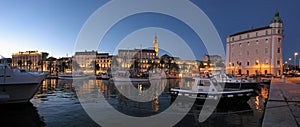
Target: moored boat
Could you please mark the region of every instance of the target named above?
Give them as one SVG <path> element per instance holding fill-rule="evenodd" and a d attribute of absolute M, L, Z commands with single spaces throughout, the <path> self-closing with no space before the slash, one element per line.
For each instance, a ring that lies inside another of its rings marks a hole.
<path fill-rule="evenodd" d="M 229 88 L 246 89 L 259 89 L 259 85 L 260 83 L 254 80 L 250 80 L 245 78 L 237 78 L 230 74 L 225 74 L 221 75 L 217 75 L 211 76 L 216 79 L 219 83 L 224 84 L 224 88 Z"/>
<path fill-rule="evenodd" d="M 149 82 L 149 79 L 147 78 L 133 78 L 119 77 L 113 77 L 109 79 L 110 81 L 117 82 Z"/>
<path fill-rule="evenodd" d="M 222 84 L 217 82 L 215 79 L 207 78 L 194 78 L 195 81 L 193 86 L 192 89 L 175 88 L 171 88 L 170 90 L 173 101 L 176 97 L 182 97 L 194 99 L 199 102 L 203 102 L 208 99 L 211 100 L 219 100 L 220 98 L 220 102 L 232 102 L 236 101 L 241 102 L 247 102 L 254 93 L 254 89 L 231 89 L 223 88 Z"/>
<path fill-rule="evenodd" d="M 59 73 L 58 76 L 59 79 L 67 79 L 65 80 L 74 79 L 85 79 L 89 78 L 89 76 L 81 72 L 74 72 L 72 73 Z"/>
<path fill-rule="evenodd" d="M 12 69 L 9 65 L 0 64 L 0 104 L 17 103 L 24 103 L 29 102 L 29 101 L 34 95 L 37 91 L 40 86 L 42 81 L 45 79 L 48 74 L 48 73 L 31 72 L 25 71 L 20 71 L 20 70 L 16 68 Z"/>

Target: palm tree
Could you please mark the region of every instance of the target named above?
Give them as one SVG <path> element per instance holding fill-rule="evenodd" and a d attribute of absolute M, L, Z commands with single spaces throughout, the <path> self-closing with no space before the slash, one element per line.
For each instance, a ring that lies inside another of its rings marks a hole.
<path fill-rule="evenodd" d="M 76 70 L 80 68 L 80 65 L 76 62 L 78 61 L 73 60 L 72 63 L 72 71 L 74 68 L 74 71 L 78 71 Z"/>
<path fill-rule="evenodd" d="M 25 61 L 27 62 L 27 66 L 30 71 L 31 69 L 32 61 L 30 60 Z"/>
<path fill-rule="evenodd" d="M 18 60 L 18 62 L 17 63 L 20 69 L 22 68 L 22 60 Z"/>
<path fill-rule="evenodd" d="M 39 66 L 41 66 L 41 70 L 43 73 L 43 60 L 39 60 L 38 63 Z"/>

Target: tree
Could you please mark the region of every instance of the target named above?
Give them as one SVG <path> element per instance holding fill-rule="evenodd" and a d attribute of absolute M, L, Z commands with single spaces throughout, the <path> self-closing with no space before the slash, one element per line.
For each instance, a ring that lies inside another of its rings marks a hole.
<path fill-rule="evenodd" d="M 72 70 L 77 71 L 80 67 L 80 65 L 76 62 L 78 61 L 73 60 L 72 63 Z"/>
<path fill-rule="evenodd" d="M 28 69 L 31 70 L 32 61 L 30 60 L 25 61 L 27 62 Z"/>
<path fill-rule="evenodd" d="M 41 66 L 41 70 L 43 73 L 43 60 L 39 60 L 38 63 L 39 66 Z"/>
<path fill-rule="evenodd" d="M 18 60 L 18 62 L 17 62 L 20 69 L 22 68 L 22 60 Z"/>

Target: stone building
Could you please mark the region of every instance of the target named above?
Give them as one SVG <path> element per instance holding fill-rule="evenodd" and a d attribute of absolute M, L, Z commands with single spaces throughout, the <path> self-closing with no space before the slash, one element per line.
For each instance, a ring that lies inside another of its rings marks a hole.
<path fill-rule="evenodd" d="M 242 75 L 240 74 L 265 74 L 282 75 L 282 41 L 284 36 L 283 32 L 284 30 L 283 26 L 283 22 L 278 12 L 276 12 L 275 15 L 268 26 L 248 30 L 240 32 L 230 35 L 226 38 L 226 72 L 229 73 Z"/>

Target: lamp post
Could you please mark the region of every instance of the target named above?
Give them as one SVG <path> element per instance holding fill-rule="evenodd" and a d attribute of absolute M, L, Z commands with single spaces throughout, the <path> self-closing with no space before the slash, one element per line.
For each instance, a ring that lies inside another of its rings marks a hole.
<path fill-rule="evenodd" d="M 294 67 L 294 73 L 296 73 L 296 57 L 298 54 L 298 52 L 295 52 L 294 55 L 294 65 L 295 69 Z"/>

